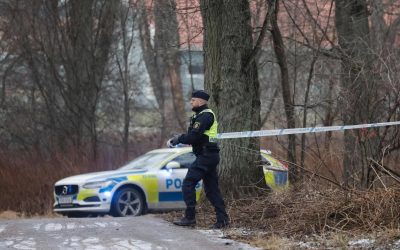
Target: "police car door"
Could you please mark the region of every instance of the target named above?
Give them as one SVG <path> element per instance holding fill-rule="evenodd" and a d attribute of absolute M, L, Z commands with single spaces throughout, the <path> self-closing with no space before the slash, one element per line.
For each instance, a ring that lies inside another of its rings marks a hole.
<path fill-rule="evenodd" d="M 168 169 L 164 167 L 159 174 L 163 175 L 158 178 L 159 196 L 159 208 L 184 208 L 185 204 L 183 200 L 182 190 L 182 186 L 183 180 L 190 166 L 195 160 L 195 156 L 192 152 L 188 152 L 180 155 L 171 160 L 170 162 L 174 161 L 180 164 L 180 168 Z"/>

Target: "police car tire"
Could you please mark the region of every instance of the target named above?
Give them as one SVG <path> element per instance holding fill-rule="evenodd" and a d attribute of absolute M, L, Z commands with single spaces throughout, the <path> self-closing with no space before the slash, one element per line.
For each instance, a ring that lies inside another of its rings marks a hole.
<path fill-rule="evenodd" d="M 144 199 L 142 195 L 137 189 L 133 188 L 123 188 L 119 190 L 118 190 L 113 197 L 112 201 L 111 210 L 111 214 L 116 217 L 134 216 L 138 216 L 143 214 L 145 206 L 145 204 Z M 126 199 L 127 198 L 126 194 L 128 194 L 129 192 L 132 197 L 133 194 L 134 199 L 130 198 L 132 200 L 136 202 L 138 201 L 138 208 L 135 212 L 135 214 L 127 214 L 129 215 L 124 214 L 121 210 L 120 204 L 118 203 L 121 198 Z"/>

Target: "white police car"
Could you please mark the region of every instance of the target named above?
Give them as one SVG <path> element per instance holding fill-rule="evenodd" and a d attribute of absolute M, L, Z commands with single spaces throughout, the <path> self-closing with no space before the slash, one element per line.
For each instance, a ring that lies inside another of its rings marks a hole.
<path fill-rule="evenodd" d="M 69 177 L 58 181 L 55 185 L 54 194 L 55 200 L 54 211 L 71 217 L 93 214 L 104 214 L 108 213 L 114 216 L 137 216 L 142 214 L 146 209 L 157 210 L 180 209 L 185 207 L 181 190 L 183 180 L 191 163 L 196 159 L 190 147 L 159 149 L 151 151 L 141 156 L 124 166 L 116 170 L 91 173 Z M 286 166 L 271 156 L 268 151 L 260 150 L 263 156 L 265 179 L 268 185 L 273 189 L 279 186 L 288 186 L 287 170 Z M 200 196 L 201 182 L 196 187 L 196 196 L 198 201 Z"/>

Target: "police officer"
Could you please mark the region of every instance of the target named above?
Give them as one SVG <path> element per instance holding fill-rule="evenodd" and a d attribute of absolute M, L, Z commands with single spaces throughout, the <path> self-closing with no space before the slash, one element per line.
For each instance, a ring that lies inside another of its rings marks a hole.
<path fill-rule="evenodd" d="M 223 228 L 229 224 L 229 219 L 225 210 L 225 206 L 218 185 L 217 166 L 219 162 L 219 147 L 215 141 L 217 134 L 217 128 L 218 124 L 215 116 L 212 110 L 207 107 L 209 96 L 204 90 L 197 90 L 192 93 L 191 103 L 192 109 L 195 112 L 191 118 L 187 134 L 182 134 L 171 139 L 167 142 L 168 146 L 174 146 L 180 143 L 192 145 L 193 152 L 196 156 L 196 160 L 191 165 L 183 182 L 182 187 L 183 196 L 186 206 L 184 218 L 174 221 L 174 224 L 181 226 L 188 226 L 196 224 L 195 214 L 196 200 L 195 188 L 198 182 L 202 179 L 206 196 L 214 207 L 217 221 L 211 228 Z"/>

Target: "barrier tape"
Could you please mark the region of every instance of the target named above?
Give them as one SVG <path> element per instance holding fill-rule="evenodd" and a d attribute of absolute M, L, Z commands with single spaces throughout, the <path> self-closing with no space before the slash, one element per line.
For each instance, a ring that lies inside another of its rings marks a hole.
<path fill-rule="evenodd" d="M 400 121 L 393 122 L 373 123 L 369 124 L 349 125 L 338 126 L 316 127 L 299 128 L 285 129 L 263 130 L 257 131 L 230 132 L 217 134 L 217 139 L 227 139 L 240 138 L 257 137 L 261 137 L 274 136 L 296 134 L 315 133 L 319 132 L 340 131 L 352 129 L 369 128 L 388 126 L 400 125 Z"/>

